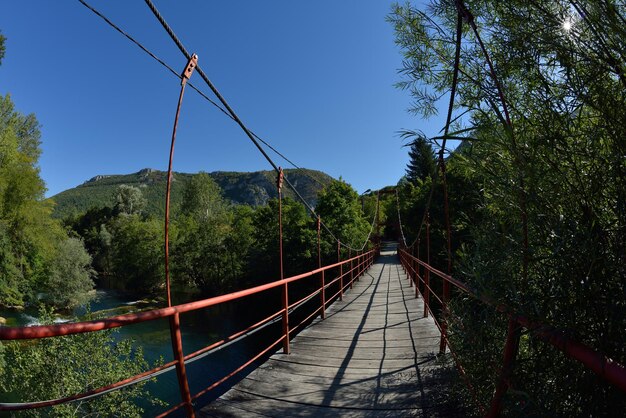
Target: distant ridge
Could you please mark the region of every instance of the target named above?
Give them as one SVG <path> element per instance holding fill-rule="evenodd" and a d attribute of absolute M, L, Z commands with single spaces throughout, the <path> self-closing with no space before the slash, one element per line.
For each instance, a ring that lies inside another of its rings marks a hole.
<path fill-rule="evenodd" d="M 82 213 L 92 207 L 109 207 L 113 206 L 118 187 L 122 185 L 130 185 L 140 188 L 148 202 L 146 213 L 159 216 L 164 215 L 164 200 L 167 172 L 145 168 L 135 173 L 122 175 L 97 175 L 78 186 L 59 193 L 49 198 L 55 202 L 54 217 L 63 218 Z M 236 204 L 263 205 L 271 198 L 277 197 L 276 188 L 276 175 L 274 171 L 240 172 L 217 171 L 209 174 L 221 188 L 226 199 Z M 285 175 L 309 204 L 315 206 L 318 191 L 332 180 L 331 176 L 319 171 L 306 169 L 285 169 Z M 180 203 L 184 186 L 195 174 L 174 172 L 172 187 L 172 204 L 174 208 Z M 295 197 L 292 191 L 285 187 L 285 196 Z"/>

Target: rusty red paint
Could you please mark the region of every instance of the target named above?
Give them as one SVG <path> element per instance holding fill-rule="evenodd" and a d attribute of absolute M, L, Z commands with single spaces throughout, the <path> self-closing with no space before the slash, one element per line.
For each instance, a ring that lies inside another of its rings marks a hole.
<path fill-rule="evenodd" d="M 344 288 L 343 281 L 343 265 L 340 265 L 339 275 L 340 279 L 340 283 L 339 298 L 341 300 L 343 300 L 343 292 Z M 337 244 L 337 262 L 340 263 L 341 261 L 341 243 L 338 239 Z"/>
<path fill-rule="evenodd" d="M 280 275 L 280 281 L 284 280 L 283 249 L 283 239 L 282 216 L 282 187 L 284 179 L 284 174 L 282 168 L 279 167 L 277 179 L 278 206 L 279 240 L 279 253 Z M 286 355 L 290 353 L 289 334 L 289 317 L 288 313 L 289 299 L 288 285 L 286 282 L 281 289 L 281 298 L 283 310 L 282 317 L 282 329 L 284 338 L 283 343 L 283 351 Z"/>
<path fill-rule="evenodd" d="M 468 286 L 446 274 L 432 267 L 428 263 L 418 259 L 417 263 L 425 268 L 425 284 L 424 299 L 426 303 L 430 292 L 435 298 L 439 299 L 429 286 L 429 276 L 431 272 L 446 282 L 476 299 L 492 307 L 500 312 L 511 316 L 512 320 L 520 326 L 530 331 L 530 335 L 540 339 L 550 344 L 572 358 L 582 363 L 585 367 L 626 393 L 626 367 L 612 359 L 588 346 L 573 340 L 565 335 L 565 333 L 553 327 L 544 324 L 533 322 L 522 316 L 515 315 L 509 307 L 495 303 L 487 297 L 473 292 Z M 401 262 L 407 265 L 413 256 L 401 249 Z M 425 317 L 430 310 L 425 302 Z M 443 329 L 436 320 L 437 325 L 443 335 Z M 449 346 L 449 340 L 445 336 L 447 345 Z M 427 242 L 428 240 L 428 223 L 427 225 Z M 510 350 L 514 350 L 512 344 Z"/>
<path fill-rule="evenodd" d="M 519 350 L 519 345 L 521 333 L 521 325 L 512 319 L 509 319 L 503 358 L 503 364 L 498 381 L 487 417 L 491 418 L 500 416 L 503 398 L 510 385 L 508 384 L 513 373 L 513 366 Z"/>
<path fill-rule="evenodd" d="M 169 257 L 169 234 L 170 212 L 171 184 L 172 180 L 174 152 L 177 128 L 185 90 L 186 82 L 192 74 L 194 69 L 197 65 L 197 55 L 193 53 L 193 56 L 189 59 L 181 78 L 181 87 L 173 127 L 170 149 L 166 189 L 165 208 L 164 231 L 164 239 L 166 295 L 168 308 L 172 306 L 170 280 Z M 195 417 L 191 401 L 183 356 L 182 342 L 180 332 L 180 326 L 178 314 L 174 314 L 169 320 L 173 353 L 176 361 L 176 368 L 180 392 L 185 406 L 188 417 Z"/>
<path fill-rule="evenodd" d="M 426 317 L 428 316 L 430 297 L 430 269 L 425 269 L 425 277 L 424 281 L 425 285 L 424 298 L 424 312 L 423 316 Z M 426 240 L 427 258 L 426 265 L 430 266 L 430 218 L 428 210 L 426 213 Z"/>
<path fill-rule="evenodd" d="M 353 263 L 357 257 L 352 258 L 285 279 L 248 289 L 204 300 L 143 312 L 121 315 L 104 319 L 81 322 L 28 327 L 0 327 L 0 340 L 8 340 L 44 338 L 88 332 L 92 332 L 165 318 L 175 322 L 180 321 L 179 314 L 205 308 L 254 295 L 281 286 L 285 286 L 292 282 L 314 277 L 318 274 Z M 51 406 L 82 399 L 113 390 L 134 382 L 170 367 L 177 365 L 181 359 L 187 361 L 207 352 L 264 324 L 282 314 L 283 308 L 277 312 L 251 326 L 207 347 L 185 356 L 182 351 L 175 351 L 175 360 L 159 367 L 104 387 L 87 392 L 60 399 L 20 404 L 13 406 L 1 406 L 0 410 L 10 410 L 28 409 Z M 175 333 L 176 329 L 180 330 L 180 324 L 173 326 L 174 331 L 172 345 L 176 347 L 176 341 L 180 336 Z M 190 404 L 189 399 L 186 399 L 168 412 L 185 407 Z M 369 259 L 368 266 L 372 263 L 373 255 L 378 249 L 374 249 L 368 252 Z M 193 395 L 190 400 L 196 399 L 199 395 Z M 181 375 L 181 381 L 186 381 L 186 377 Z M 284 341 L 284 334 L 277 342 Z M 303 326 L 305 320 L 298 325 Z M 317 309 L 314 315 L 319 314 Z"/>

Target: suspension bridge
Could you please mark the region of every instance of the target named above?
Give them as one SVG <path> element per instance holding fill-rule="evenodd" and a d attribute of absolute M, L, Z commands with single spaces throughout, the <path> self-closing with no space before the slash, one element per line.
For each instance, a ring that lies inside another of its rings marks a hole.
<path fill-rule="evenodd" d="M 462 406 L 455 404 L 450 375 L 444 361 L 450 352 L 461 378 L 466 374 L 449 339 L 447 318 L 449 301 L 456 295 L 472 298 L 506 316 L 508 321 L 499 375 L 491 402 L 477 405 L 485 416 L 499 416 L 503 398 L 509 388 L 522 330 L 552 346 L 626 393 L 626 368 L 590 347 L 571 339 L 562 331 L 519 315 L 509 307 L 497 303 L 453 277 L 451 266 L 450 224 L 444 160 L 445 141 L 448 137 L 459 67 L 460 40 L 463 22 L 467 22 L 481 45 L 503 109 L 503 122 L 510 132 L 514 132 L 503 92 L 472 15 L 461 1 L 457 1 L 456 55 L 449 108 L 439 159 L 439 169 L 444 195 L 447 236 L 447 272 L 431 266 L 430 229 L 428 204 L 416 240 L 410 244 L 406 242 L 398 209 L 399 244 L 387 243 L 382 245 L 373 230 L 377 226 L 378 203 L 369 234 L 361 246 L 352 247 L 341 241 L 302 197 L 266 151 L 263 145 L 297 168 L 295 164 L 250 130 L 241 120 L 200 67 L 197 55 L 189 53 L 151 1 L 144 0 L 188 62 L 181 75 L 83 0 L 79 1 L 175 75 L 181 83 L 169 157 L 165 223 L 165 276 L 167 307 L 81 322 L 25 327 L 0 327 L 0 341 L 41 339 L 99 331 L 168 318 L 173 355 L 171 360 L 155 368 L 108 385 L 62 398 L 0 404 L 0 411 L 16 411 L 41 408 L 96 398 L 169 372 L 175 372 L 181 401 L 159 415 L 183 414 L 190 416 L 449 416 L 462 413 Z M 236 123 L 276 172 L 278 200 L 280 275 L 272 282 L 220 296 L 177 305 L 171 303 L 169 269 L 169 238 L 170 192 L 177 124 L 187 84 Z M 259 296 L 271 301 L 272 311 L 268 316 L 194 352 L 184 353 L 181 321 L 186 313 Z M 284 276 L 283 264 L 281 199 L 283 184 L 291 188 L 317 221 L 318 268 L 289 278 Z M 278 335 L 237 367 L 199 391 L 191 392 L 186 368 L 194 362 L 270 328 L 279 328 Z M 337 243 L 337 261 L 323 266 L 320 247 L 322 230 Z M 528 264 L 527 221 L 525 217 L 525 195 L 520 196 L 524 236 L 522 240 L 524 275 Z M 188 81 L 197 72 L 217 100 L 212 99 Z M 203 396 L 231 384 L 230 389 L 207 406 L 202 403 Z M 241 380 L 232 386 L 233 379 Z"/>
<path fill-rule="evenodd" d="M 382 247 L 381 255 L 360 278 L 354 287 L 294 339 L 289 355 L 278 352 L 217 400 L 199 411 L 201 416 L 390 416 L 450 416 L 458 413 L 451 402 L 446 372 L 437 359 L 440 335 L 432 317 L 424 317 L 423 299 L 415 297 L 416 291 L 398 261 L 395 244 L 388 244 Z"/>

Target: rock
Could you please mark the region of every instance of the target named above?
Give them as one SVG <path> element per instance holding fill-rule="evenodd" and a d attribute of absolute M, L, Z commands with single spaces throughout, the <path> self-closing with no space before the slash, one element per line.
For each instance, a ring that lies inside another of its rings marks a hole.
<path fill-rule="evenodd" d="M 89 180 L 88 180 L 83 184 L 93 183 L 106 178 L 111 177 L 110 175 L 98 175 L 96 176 L 95 176 Z"/>
<path fill-rule="evenodd" d="M 0 325 L 6 325 L 7 321 L 6 318 L 2 317 L 0 317 Z"/>

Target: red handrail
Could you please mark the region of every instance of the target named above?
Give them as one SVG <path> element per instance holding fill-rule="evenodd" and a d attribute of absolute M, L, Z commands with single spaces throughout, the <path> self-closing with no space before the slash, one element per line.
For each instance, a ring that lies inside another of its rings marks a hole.
<path fill-rule="evenodd" d="M 398 248 L 398 253 L 402 264 L 407 272 L 412 271 L 412 276 L 417 278 L 415 285 L 421 284 L 442 303 L 443 302 L 433 291 L 411 265 L 411 262 L 415 262 L 426 269 L 425 271 L 431 273 L 465 293 L 503 313 L 508 314 L 513 323 L 530 331 L 530 334 L 550 344 L 567 355 L 583 364 L 588 369 L 592 371 L 611 384 L 626 392 L 626 367 L 603 354 L 586 345 L 567 337 L 564 332 L 551 326 L 532 321 L 525 317 L 518 315 L 510 308 L 501 304 L 497 304 L 488 298 L 475 292 L 466 285 L 453 277 L 438 270 L 409 253 L 405 248 Z M 433 317 L 442 334 L 445 334 L 437 319 Z M 428 299 L 424 297 L 425 307 L 430 310 Z M 505 361 L 509 359 L 506 355 L 509 346 L 505 347 Z M 507 341 L 514 341 L 508 337 Z"/>
<path fill-rule="evenodd" d="M 363 254 L 301 274 L 273 282 L 228 294 L 169 307 L 93 320 L 73 323 L 15 327 L 0 327 L 0 341 L 48 338 L 103 330 L 170 317 L 240 299 L 309 278 L 336 268 L 340 267 L 340 275 L 328 283 L 320 283 L 321 287 L 316 289 L 306 297 L 288 306 L 288 314 L 340 279 L 350 276 L 350 286 L 373 262 L 379 250 L 375 248 Z M 0 403 L 0 411 L 9 411 L 38 408 L 92 398 L 150 378 L 173 369 L 177 362 L 172 361 L 166 364 L 115 383 L 83 393 L 52 400 L 17 403 Z M 183 357 L 185 363 L 189 362 L 253 333 L 281 318 L 285 310 L 281 306 L 280 309 L 266 318 L 221 340 Z M 276 346 L 280 342 L 285 340 L 310 319 L 322 310 L 322 305 L 310 315 L 298 324 L 282 334 L 280 339 L 263 349 L 251 359 L 229 374 L 202 391 L 191 397 L 195 399 L 222 383 Z M 187 405 L 182 402 L 163 414 L 169 413 Z M 351 264 L 352 268 L 347 269 L 343 267 Z M 326 306 L 330 301 L 324 301 Z"/>

